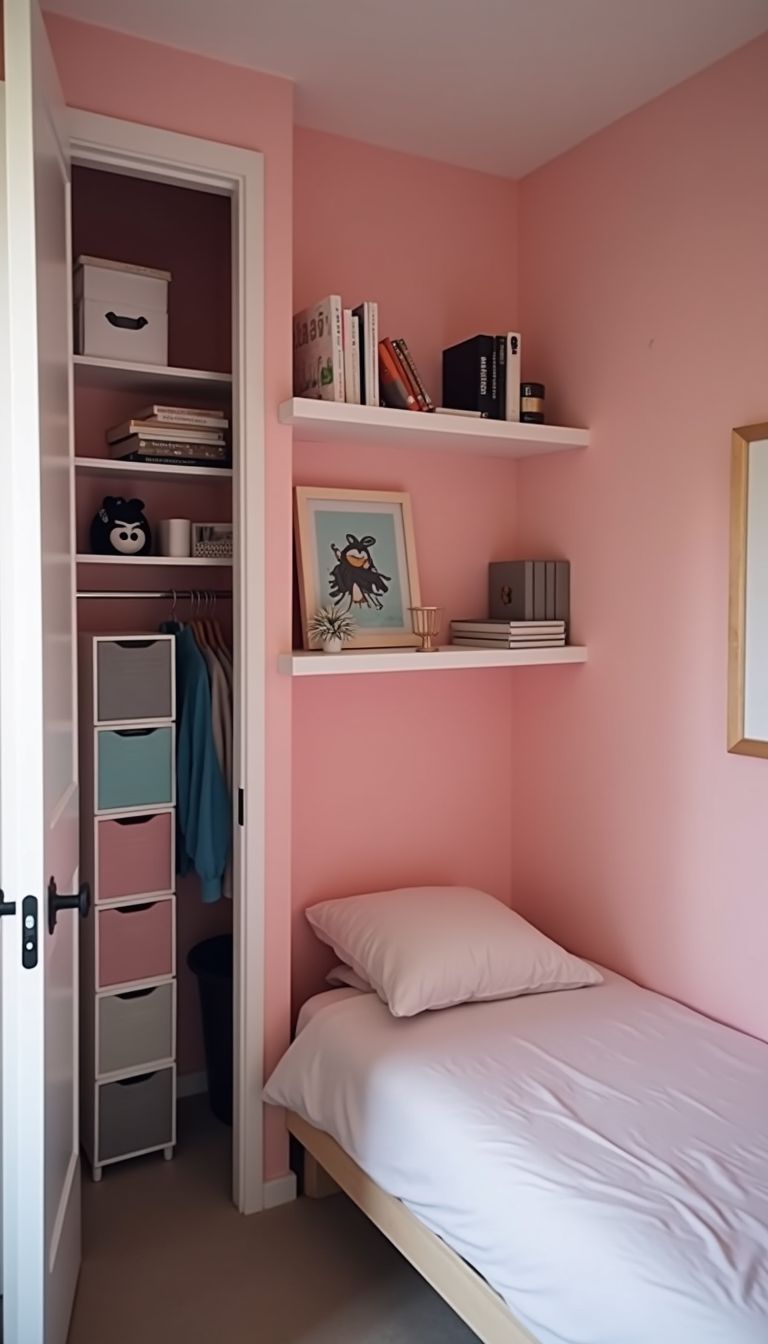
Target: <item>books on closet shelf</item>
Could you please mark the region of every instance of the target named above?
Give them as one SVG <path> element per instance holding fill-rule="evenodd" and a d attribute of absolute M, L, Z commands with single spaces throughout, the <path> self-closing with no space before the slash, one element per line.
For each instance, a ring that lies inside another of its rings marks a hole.
<path fill-rule="evenodd" d="M 491 418 L 512 421 L 520 420 L 521 333 L 510 332 L 500 335 L 480 334 L 443 350 L 443 384 L 442 399 L 446 406 L 457 410 L 472 411 Z"/>
<path fill-rule="evenodd" d="M 157 464 L 193 465 L 200 462 L 225 466 L 230 464 L 227 437 L 229 422 L 223 412 L 153 404 L 131 419 L 109 429 L 106 436 L 112 457 L 122 460 L 141 461 Z"/>
<path fill-rule="evenodd" d="M 484 619 L 471 620 L 455 620 L 451 622 L 451 644 L 469 647 L 512 648 L 554 647 L 564 646 L 566 641 L 565 621 L 519 621 Z"/>

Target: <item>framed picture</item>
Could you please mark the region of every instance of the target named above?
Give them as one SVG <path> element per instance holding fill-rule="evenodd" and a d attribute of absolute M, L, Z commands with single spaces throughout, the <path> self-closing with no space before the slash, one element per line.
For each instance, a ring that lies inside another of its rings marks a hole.
<path fill-rule="evenodd" d="M 332 606 L 353 616 L 357 629 L 348 643 L 349 648 L 403 647 L 419 645 L 420 640 L 413 632 L 408 607 L 419 605 L 420 595 L 410 497 L 407 493 L 311 487 L 295 487 L 297 562 L 304 648 L 314 648 L 307 629 L 308 621 L 319 608 Z"/>
<path fill-rule="evenodd" d="M 225 523 L 192 523 L 191 528 L 191 553 L 194 558 L 233 558 L 233 523 Z"/>

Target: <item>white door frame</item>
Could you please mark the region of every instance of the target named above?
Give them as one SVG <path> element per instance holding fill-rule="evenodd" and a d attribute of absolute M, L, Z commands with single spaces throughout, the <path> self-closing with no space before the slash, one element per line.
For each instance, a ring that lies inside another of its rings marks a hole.
<path fill-rule="evenodd" d="M 236 562 L 233 571 L 233 615 L 240 653 L 236 664 L 235 747 L 235 785 L 243 790 L 245 824 L 234 847 L 234 933 L 235 959 L 233 1200 L 243 1214 L 264 1208 L 263 1153 L 263 1035 L 266 759 L 265 754 L 265 599 L 264 242 L 263 154 L 78 110 L 68 110 L 72 163 L 230 196 L 232 203 L 233 396 L 233 436 L 239 450 L 235 453 L 233 485 Z"/>

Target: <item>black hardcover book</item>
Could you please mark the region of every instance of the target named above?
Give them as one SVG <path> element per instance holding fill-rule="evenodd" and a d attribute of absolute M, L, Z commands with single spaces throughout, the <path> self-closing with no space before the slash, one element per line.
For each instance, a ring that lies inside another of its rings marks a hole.
<path fill-rule="evenodd" d="M 498 415 L 493 395 L 493 372 L 495 361 L 496 337 L 482 334 L 443 350 L 443 405 L 456 409 L 477 411 L 494 418 Z"/>
<path fill-rule="evenodd" d="M 497 371 L 497 391 L 495 415 L 497 419 L 506 420 L 507 382 L 506 355 L 507 340 L 505 335 L 499 335 L 495 337 L 496 345 Z"/>

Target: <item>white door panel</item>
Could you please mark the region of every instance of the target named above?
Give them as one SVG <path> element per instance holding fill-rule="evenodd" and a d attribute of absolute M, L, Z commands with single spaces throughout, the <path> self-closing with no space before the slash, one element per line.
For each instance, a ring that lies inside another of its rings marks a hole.
<path fill-rule="evenodd" d="M 47 884 L 53 875 L 61 894 L 78 890 L 78 817 L 73 555 L 73 471 L 71 443 L 69 168 L 63 101 L 36 0 L 15 0 L 5 6 L 6 100 L 6 243 L 2 257 L 8 284 L 6 380 L 9 386 L 9 424 L 0 452 L 4 520 L 0 533 L 0 855 L 5 898 L 17 901 L 18 915 L 3 920 L 2 975 L 4 1337 L 6 1344 L 65 1344 L 80 1256 L 80 1181 L 77 1092 L 77 932 L 75 912 L 62 912 L 52 936 L 47 929 Z M 38 902 L 38 964 L 22 967 L 21 899 L 31 894 Z"/>

